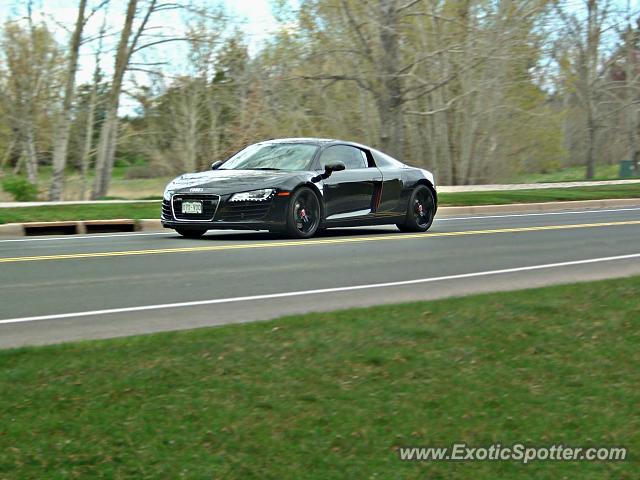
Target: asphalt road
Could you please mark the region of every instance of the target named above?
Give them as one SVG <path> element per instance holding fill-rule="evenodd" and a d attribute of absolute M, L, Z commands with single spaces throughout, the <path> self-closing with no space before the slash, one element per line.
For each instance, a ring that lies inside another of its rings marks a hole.
<path fill-rule="evenodd" d="M 154 233 L 0 239 L 0 347 L 50 343 L 79 339 L 111 337 L 273 318 L 287 314 L 426 299 L 474 293 L 640 274 L 640 207 L 592 211 L 437 219 L 428 234 L 401 234 L 393 227 L 330 230 L 318 238 L 302 241 L 280 239 L 263 232 L 211 232 L 200 240 L 183 239 L 170 231 Z"/>

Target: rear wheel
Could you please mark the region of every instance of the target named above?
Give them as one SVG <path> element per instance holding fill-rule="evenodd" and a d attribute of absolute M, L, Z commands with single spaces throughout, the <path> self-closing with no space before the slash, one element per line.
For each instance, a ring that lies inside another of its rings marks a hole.
<path fill-rule="evenodd" d="M 410 197 L 408 207 L 406 214 L 405 221 L 397 226 L 402 232 L 423 232 L 428 230 L 432 224 L 435 213 L 435 202 L 433 194 L 429 188 L 423 185 L 418 185 L 413 191 Z"/>
<path fill-rule="evenodd" d="M 320 202 L 315 192 L 310 187 L 301 187 L 292 194 L 287 211 L 286 233 L 290 236 L 297 238 L 308 238 L 313 236 L 316 232 L 320 224 L 321 214 Z"/>
<path fill-rule="evenodd" d="M 207 229 L 197 228 L 175 228 L 176 232 L 182 236 L 186 237 L 187 238 L 200 238 L 206 233 Z"/>

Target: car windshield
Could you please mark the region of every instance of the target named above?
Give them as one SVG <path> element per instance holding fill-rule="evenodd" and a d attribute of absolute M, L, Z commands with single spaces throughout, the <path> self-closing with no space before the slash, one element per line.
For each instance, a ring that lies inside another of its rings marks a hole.
<path fill-rule="evenodd" d="M 220 169 L 232 169 L 236 170 L 240 169 L 253 170 L 308 170 L 318 148 L 316 145 L 299 143 L 263 143 L 249 146 L 233 156 L 222 165 Z"/>

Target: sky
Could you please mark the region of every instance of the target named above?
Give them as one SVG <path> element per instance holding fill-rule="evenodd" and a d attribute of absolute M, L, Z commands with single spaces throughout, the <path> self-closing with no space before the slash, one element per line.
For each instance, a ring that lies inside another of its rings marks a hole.
<path fill-rule="evenodd" d="M 218 0 L 203 2 L 211 5 L 216 4 L 221 4 L 227 12 L 235 17 L 244 25 L 246 34 L 256 43 L 262 42 L 277 25 L 271 9 L 271 0 Z M 33 0 L 34 10 L 36 14 L 62 24 L 70 28 L 73 24 L 77 10 L 78 0 Z M 13 18 L 24 15 L 26 11 L 26 0 L 0 0 L 0 19 Z M 109 15 L 113 21 L 124 18 L 127 0 L 110 0 Z M 179 13 L 163 13 L 165 21 L 178 19 Z M 95 6 L 101 2 L 98 0 L 89 0 L 89 6 Z M 93 22 L 95 29 L 99 28 L 99 22 Z M 182 0 L 177 0 L 178 4 Z"/>
<path fill-rule="evenodd" d="M 207 5 L 221 5 L 248 40 L 250 53 L 255 53 L 277 28 L 278 24 L 272 12 L 272 0 L 200 0 Z M 34 19 L 45 21 L 56 34 L 58 41 L 65 46 L 68 42 L 77 16 L 78 0 L 33 0 Z M 113 50 L 102 56 L 101 67 L 107 75 L 112 71 L 117 33 L 124 20 L 128 0 L 110 0 L 107 10 L 93 16 L 85 27 L 84 36 L 89 37 L 97 35 L 105 18 L 109 29 L 114 34 L 105 43 L 105 48 Z M 142 62 L 165 62 L 169 64 L 162 69 L 166 71 L 184 72 L 186 68 L 185 56 L 186 46 L 177 42 L 166 44 L 161 48 L 146 51 L 134 60 Z M 169 35 L 180 35 L 184 30 L 184 13 L 177 10 L 163 12 L 152 17 L 150 26 Z M 78 83 L 91 83 L 95 63 L 94 58 L 98 43 L 94 41 L 82 46 L 80 54 L 79 69 L 76 79 Z M 23 17 L 27 14 L 26 0 L 0 0 L 0 21 Z M 135 107 L 133 100 L 123 98 L 122 110 L 129 111 Z M 149 80 L 142 74 L 130 74 L 136 76 L 136 81 L 143 84 Z M 88 10 L 100 4 L 102 0 L 88 0 Z"/>
<path fill-rule="evenodd" d="M 272 3 L 276 0 L 159 0 L 181 2 L 194 1 L 208 5 L 221 5 L 233 20 L 233 24 L 239 27 L 249 42 L 249 53 L 258 52 L 261 46 L 279 26 L 272 11 Z M 78 0 L 32 0 L 35 19 L 45 21 L 56 34 L 58 41 L 64 45 L 68 44 L 77 13 Z M 184 43 L 175 42 L 162 45 L 162 48 L 149 49 L 137 55 L 134 61 L 141 62 L 164 62 L 163 71 L 170 75 L 178 75 L 188 71 L 188 66 L 185 60 L 187 48 Z M 106 16 L 111 35 L 105 46 L 106 52 L 102 57 L 101 68 L 107 77 L 112 72 L 117 34 L 123 23 L 128 0 L 110 0 Z M 184 12 L 174 10 L 163 12 L 152 17 L 150 26 L 167 35 L 181 36 L 185 29 Z M 77 83 L 91 83 L 94 67 L 94 60 L 97 41 L 86 43 L 82 48 L 80 54 L 79 70 L 76 79 Z M 25 17 L 27 10 L 27 0 L 0 0 L 0 21 Z M 97 36 L 105 16 L 102 12 L 93 16 L 85 28 L 85 37 Z M 137 104 L 132 98 L 124 95 L 121 104 L 121 113 L 134 113 Z M 127 75 L 129 87 L 133 78 L 140 85 L 150 84 L 148 75 L 138 72 L 131 72 Z M 628 6 L 635 10 L 639 8 L 640 0 L 613 0 L 614 4 L 622 8 Z M 578 11 L 584 8 L 584 0 L 568 0 L 568 5 Z M 103 0 L 88 0 L 89 9 L 98 5 Z M 299 0 L 284 0 L 295 7 L 299 4 Z"/>

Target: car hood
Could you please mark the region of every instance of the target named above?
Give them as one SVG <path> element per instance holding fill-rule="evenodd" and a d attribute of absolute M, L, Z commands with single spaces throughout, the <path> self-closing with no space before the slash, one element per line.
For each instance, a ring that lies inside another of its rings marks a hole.
<path fill-rule="evenodd" d="M 306 177 L 314 174 L 311 172 L 289 171 L 261 170 L 216 170 L 210 171 L 186 174 L 179 176 L 167 185 L 167 189 L 182 193 L 187 193 L 193 188 L 202 188 L 204 192 L 220 194 L 227 194 L 266 188 L 275 188 L 297 177 Z"/>

